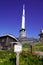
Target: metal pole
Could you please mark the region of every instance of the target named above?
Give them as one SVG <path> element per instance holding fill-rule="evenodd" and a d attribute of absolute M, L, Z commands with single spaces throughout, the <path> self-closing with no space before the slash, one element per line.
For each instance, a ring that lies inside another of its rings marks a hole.
<path fill-rule="evenodd" d="M 16 65 L 19 65 L 19 52 L 17 52 L 16 59 Z"/>

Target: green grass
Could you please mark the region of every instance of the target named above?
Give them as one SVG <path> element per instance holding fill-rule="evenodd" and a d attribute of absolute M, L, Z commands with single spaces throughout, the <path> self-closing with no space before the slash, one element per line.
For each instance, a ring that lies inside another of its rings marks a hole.
<path fill-rule="evenodd" d="M 43 57 L 40 58 L 39 56 L 37 57 L 36 55 L 32 55 L 29 51 L 31 51 L 30 45 L 28 44 L 23 44 L 22 47 L 23 45 L 23 49 L 21 53 L 20 52 L 20 56 L 19 63 L 20 61 L 19 65 L 43 65 Z M 15 54 L 13 49 L 9 49 L 11 50 L 1 51 L 0 52 L 0 65 L 15 65 L 16 59 L 15 61 L 16 56 L 16 52 Z M 33 51 L 37 51 L 38 50 L 43 51 L 43 44 L 41 42 L 40 44 L 38 43 L 34 45 L 32 45 L 33 48 L 32 49 Z"/>

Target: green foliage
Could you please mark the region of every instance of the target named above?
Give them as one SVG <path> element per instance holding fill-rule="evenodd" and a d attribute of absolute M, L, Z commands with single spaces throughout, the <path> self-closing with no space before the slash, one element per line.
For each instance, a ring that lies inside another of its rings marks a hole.
<path fill-rule="evenodd" d="M 34 50 L 37 51 L 43 51 L 43 42 L 39 42 L 39 43 L 34 44 Z"/>
<path fill-rule="evenodd" d="M 20 53 L 19 64 L 20 65 L 43 65 L 43 57 L 40 58 L 38 55 L 38 57 L 35 55 L 30 54 L 28 51 L 24 51 Z M 14 49 L 9 49 L 11 50 L 4 51 L 0 51 L 0 65 L 16 65 L 16 55 L 13 50 Z"/>
<path fill-rule="evenodd" d="M 21 45 L 23 46 L 21 47 L 25 48 L 29 48 L 29 44 L 26 43 Z"/>
<path fill-rule="evenodd" d="M 26 43 L 24 44 L 22 44 L 22 50 L 25 51 L 30 51 L 30 44 Z"/>
<path fill-rule="evenodd" d="M 39 57 L 38 57 L 35 55 L 33 55 L 27 52 L 28 53 L 22 52 L 20 55 L 20 65 L 42 65 L 42 61 L 38 60 L 41 58 Z"/>
<path fill-rule="evenodd" d="M 12 49 L 11 50 L 1 51 L 0 52 L 0 65 L 14 65 L 15 63 L 14 64 L 16 55 Z"/>

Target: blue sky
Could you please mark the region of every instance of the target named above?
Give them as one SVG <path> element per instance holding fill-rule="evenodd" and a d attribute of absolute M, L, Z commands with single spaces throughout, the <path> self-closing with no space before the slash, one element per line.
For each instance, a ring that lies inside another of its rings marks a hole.
<path fill-rule="evenodd" d="M 40 33 L 40 29 L 43 29 L 43 0 L 0 0 L 0 35 L 4 34 L 8 34 L 8 33 L 12 34 L 17 37 L 19 37 L 19 30 L 21 29 L 22 15 L 22 7 L 25 2 L 26 14 L 26 29 L 27 37 L 33 37 L 38 38 L 38 34 Z"/>

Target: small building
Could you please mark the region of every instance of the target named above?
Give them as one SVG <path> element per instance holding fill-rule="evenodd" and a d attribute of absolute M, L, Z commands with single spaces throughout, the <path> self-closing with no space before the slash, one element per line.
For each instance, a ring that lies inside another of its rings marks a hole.
<path fill-rule="evenodd" d="M 15 36 L 14 36 L 10 34 L 7 34 L 0 36 L 0 48 L 7 46 L 5 47 L 9 46 L 7 47 L 13 47 L 13 43 L 12 45 L 11 42 L 17 42 L 18 41 Z"/>
<path fill-rule="evenodd" d="M 39 39 L 42 43 L 43 41 L 43 30 L 41 30 L 39 35 Z"/>

